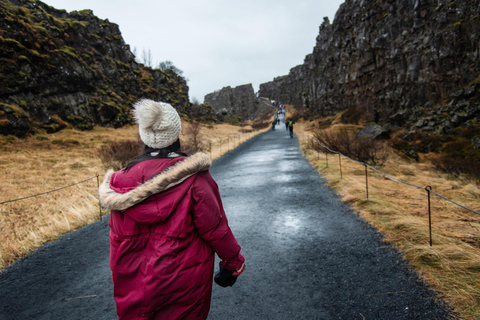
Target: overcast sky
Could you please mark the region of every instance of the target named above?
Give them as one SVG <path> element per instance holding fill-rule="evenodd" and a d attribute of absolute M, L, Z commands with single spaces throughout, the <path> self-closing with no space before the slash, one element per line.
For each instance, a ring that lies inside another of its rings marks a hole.
<path fill-rule="evenodd" d="M 245 84 L 252 83 L 255 93 L 261 83 L 269 82 L 275 77 L 287 74 L 291 68 L 302 63 L 307 54 L 312 53 L 323 17 L 328 16 L 332 23 L 336 12 L 343 0 L 247 0 L 237 1 L 215 0 L 145 0 L 141 1 L 127 0 L 44 0 L 42 1 L 58 9 L 74 10 L 91 9 L 96 16 L 118 24 L 125 42 L 130 45 L 132 52 L 136 48 L 137 58 L 141 58 L 143 50 L 151 52 L 154 68 L 162 61 L 170 60 L 177 68 L 181 69 L 188 80 L 190 101 L 195 98 L 202 103 L 205 95 L 227 86 L 234 87 Z"/>

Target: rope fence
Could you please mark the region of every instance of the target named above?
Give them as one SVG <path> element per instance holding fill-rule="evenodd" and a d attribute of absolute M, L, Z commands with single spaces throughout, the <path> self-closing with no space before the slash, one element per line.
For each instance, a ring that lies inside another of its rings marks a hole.
<path fill-rule="evenodd" d="M 366 188 L 366 194 L 367 200 L 369 196 L 368 193 L 368 176 L 367 167 L 374 171 L 382 175 L 387 178 L 400 183 L 404 184 L 423 190 L 427 191 L 428 201 L 429 230 L 430 236 L 430 246 L 432 246 L 432 237 L 431 232 L 432 226 L 431 217 L 430 198 L 430 194 L 434 194 L 441 198 L 454 204 L 462 208 L 472 212 L 476 214 L 480 215 L 480 212 L 467 207 L 452 200 L 432 190 L 431 186 L 422 187 L 406 181 L 404 181 L 379 170 L 366 163 L 353 159 L 345 155 L 338 151 L 331 149 L 322 143 L 310 137 L 306 137 L 311 141 L 317 144 L 323 148 L 327 151 L 339 155 L 339 162 L 340 178 L 342 178 L 341 157 L 343 157 L 349 160 L 359 164 L 365 166 Z M 326 162 L 328 167 L 328 160 L 326 157 Z M 325 152 L 325 153 L 327 157 L 327 152 Z"/>
<path fill-rule="evenodd" d="M 75 186 L 89 181 L 97 178 L 97 187 L 99 187 L 99 177 L 102 177 L 104 175 L 97 175 L 75 183 L 55 189 L 40 193 L 20 198 L 0 202 L 0 205 L 8 203 L 15 202 L 27 199 L 32 198 L 51 193 L 55 192 Z M 244 138 L 243 143 L 254 136 L 252 132 L 243 132 L 239 135 L 234 135 L 222 140 L 218 140 L 218 145 L 220 149 L 220 154 L 222 154 L 222 146 L 227 144 L 227 148 L 226 152 L 231 151 L 230 146 L 231 138 L 233 141 L 232 147 L 236 149 L 242 142 L 241 136 L 242 134 Z M 211 154 L 212 147 L 215 143 L 210 141 L 209 146 L 210 158 Z"/>
<path fill-rule="evenodd" d="M 74 183 L 66 186 L 48 191 L 41 193 L 24 197 L 16 199 L 0 202 L 0 205 L 8 203 L 13 202 L 21 201 L 22 200 L 31 198 L 36 197 L 47 194 L 62 190 L 82 183 L 84 183 L 93 179 L 97 178 L 97 183 L 99 175 L 96 175 L 96 176 L 83 180 L 79 182 Z"/>

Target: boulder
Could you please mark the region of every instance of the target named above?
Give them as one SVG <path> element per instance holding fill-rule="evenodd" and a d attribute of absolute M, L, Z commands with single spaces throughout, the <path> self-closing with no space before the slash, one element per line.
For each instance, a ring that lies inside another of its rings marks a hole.
<path fill-rule="evenodd" d="M 377 124 L 372 124 L 366 126 L 357 133 L 357 136 L 379 140 L 386 139 L 390 139 L 390 131 L 385 129 L 381 126 Z"/>

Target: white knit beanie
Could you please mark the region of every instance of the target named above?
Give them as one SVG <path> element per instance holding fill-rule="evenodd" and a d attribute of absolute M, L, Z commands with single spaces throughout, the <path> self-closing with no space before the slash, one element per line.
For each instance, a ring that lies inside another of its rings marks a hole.
<path fill-rule="evenodd" d="M 152 148 L 161 149 L 170 146 L 179 138 L 181 131 L 181 121 L 177 112 L 170 104 L 162 102 L 157 102 L 147 99 L 142 99 L 135 103 L 133 106 L 134 117 L 139 126 L 140 137 L 144 144 Z"/>

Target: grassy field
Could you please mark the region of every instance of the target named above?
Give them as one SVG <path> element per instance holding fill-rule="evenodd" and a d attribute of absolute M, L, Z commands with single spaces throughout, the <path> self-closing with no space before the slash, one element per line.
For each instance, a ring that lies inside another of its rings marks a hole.
<path fill-rule="evenodd" d="M 52 134 L 35 135 L 25 139 L 18 139 L 10 137 L 0 137 L 0 172 L 2 172 L 2 183 L 0 183 L 0 202 L 21 198 L 43 193 L 79 182 L 83 182 L 73 186 L 47 194 L 18 201 L 0 204 L 0 270 L 10 265 L 20 258 L 24 257 L 47 242 L 57 239 L 61 235 L 79 228 L 93 222 L 107 212 L 100 212 L 97 194 L 97 174 L 101 183 L 102 175 L 106 170 L 98 156 L 98 151 L 101 146 L 115 140 L 138 140 L 138 129 L 135 125 L 119 129 L 115 129 L 98 127 L 91 131 L 81 131 L 68 129 Z M 209 149 L 205 151 L 213 160 L 262 131 L 254 130 L 250 123 L 243 127 L 225 124 L 219 125 L 202 125 L 198 138 L 207 143 Z M 189 132 L 189 124 L 184 123 L 181 140 L 186 142 L 190 139 Z"/>
<path fill-rule="evenodd" d="M 342 172 L 340 176 L 340 161 L 337 154 L 326 154 L 308 149 L 308 145 L 315 122 L 304 122 L 295 124 L 295 130 L 300 142 L 302 150 L 310 162 L 346 202 L 366 220 L 384 235 L 385 241 L 390 243 L 399 250 L 425 281 L 450 303 L 463 319 L 480 319 L 480 216 L 446 201 L 435 195 L 431 196 L 432 229 L 433 247 L 429 243 L 427 191 L 394 181 L 368 168 L 368 200 L 366 194 L 365 166 L 345 159 L 341 159 Z M 404 181 L 423 187 L 430 185 L 434 191 L 476 211 L 480 211 L 480 187 L 468 179 L 454 178 L 439 172 L 427 161 L 417 163 L 391 150 L 387 161 L 379 170 Z"/>

